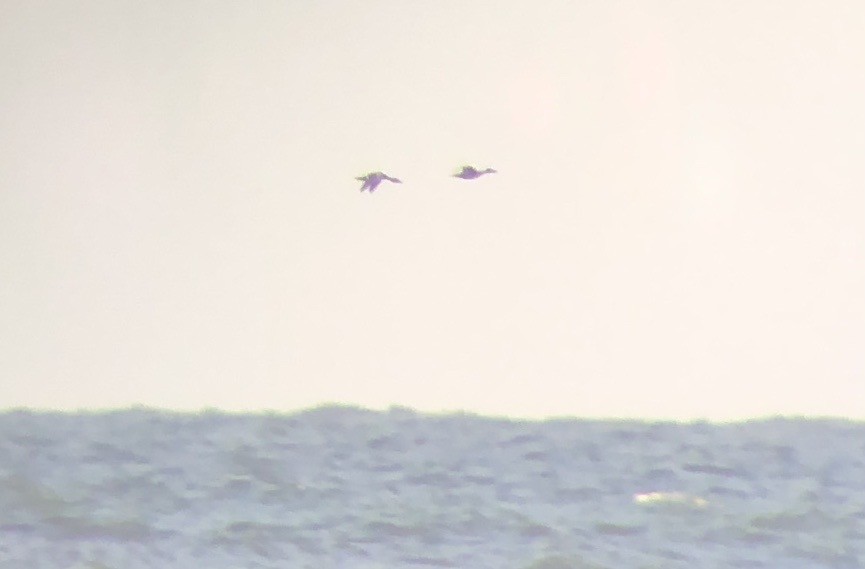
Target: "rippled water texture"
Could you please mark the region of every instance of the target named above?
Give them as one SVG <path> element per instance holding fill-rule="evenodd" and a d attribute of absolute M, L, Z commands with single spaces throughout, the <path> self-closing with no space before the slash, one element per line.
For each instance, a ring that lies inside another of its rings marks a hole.
<path fill-rule="evenodd" d="M 840 421 L 772 420 L 726 425 L 569 420 L 518 422 L 465 415 L 429 416 L 398 408 L 385 413 L 330 406 L 293 415 L 172 414 L 140 409 L 100 414 L 52 414 L 15 411 L 0 414 L 0 568 L 339 568 L 430 567 L 542 569 L 593 568 L 798 568 L 865 567 L 865 424 Z"/>

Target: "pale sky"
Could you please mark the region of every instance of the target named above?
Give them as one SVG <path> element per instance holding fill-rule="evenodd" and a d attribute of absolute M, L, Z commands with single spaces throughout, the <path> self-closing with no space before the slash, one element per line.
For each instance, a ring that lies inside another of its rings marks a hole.
<path fill-rule="evenodd" d="M 393 405 L 536 418 L 553 415 L 724 420 L 778 414 L 865 416 L 865 1 L 773 0 L 462 1 L 45 1 L 0 2 L 0 406 L 45 409 L 114 408 L 138 404 L 172 409 L 293 410 L 331 401 L 381 408 Z M 379 169 L 404 181 L 361 194 L 355 177 Z M 471 182 L 449 177 L 463 162 L 499 171 Z"/>

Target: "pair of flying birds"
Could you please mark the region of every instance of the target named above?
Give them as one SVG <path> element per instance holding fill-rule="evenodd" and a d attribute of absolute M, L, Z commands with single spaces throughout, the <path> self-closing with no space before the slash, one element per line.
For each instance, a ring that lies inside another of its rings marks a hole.
<path fill-rule="evenodd" d="M 364 176 L 358 177 L 356 179 L 364 182 L 359 191 L 369 190 L 370 193 L 374 192 L 381 182 L 385 180 L 395 183 L 403 183 L 399 179 L 391 177 L 379 171 L 370 173 Z M 461 171 L 453 176 L 468 180 L 477 178 L 485 174 L 496 173 L 496 170 L 489 168 L 483 170 L 479 170 L 471 166 L 463 166 Z"/>

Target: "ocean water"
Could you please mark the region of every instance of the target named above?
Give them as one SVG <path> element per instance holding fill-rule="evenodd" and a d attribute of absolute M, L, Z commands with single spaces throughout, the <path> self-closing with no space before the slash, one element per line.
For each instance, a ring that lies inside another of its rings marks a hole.
<path fill-rule="evenodd" d="M 378 412 L 342 407 L 325 407 L 294 414 L 182 414 L 136 409 L 105 413 L 69 414 L 16 411 L 0 413 L 0 569 L 73 568 L 110 569 L 161 568 L 415 568 L 448 567 L 471 569 L 774 568 L 865 568 L 865 424 L 835 420 L 775 419 L 729 424 L 578 420 L 523 422 L 461 414 L 425 415 L 402 409 Z"/>

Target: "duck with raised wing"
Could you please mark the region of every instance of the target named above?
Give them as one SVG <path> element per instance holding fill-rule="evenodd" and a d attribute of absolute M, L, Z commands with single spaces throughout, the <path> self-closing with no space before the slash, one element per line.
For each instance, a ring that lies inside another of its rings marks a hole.
<path fill-rule="evenodd" d="M 453 176 L 468 180 L 472 179 L 476 179 L 485 174 L 496 173 L 497 171 L 491 168 L 487 168 L 483 170 L 479 170 L 471 166 L 466 165 L 462 167 L 461 171 Z"/>
<path fill-rule="evenodd" d="M 361 177 L 357 177 L 356 180 L 363 181 L 363 184 L 359 191 L 369 190 L 370 193 L 374 192 L 381 182 L 385 180 L 395 183 L 403 183 L 398 179 L 387 175 L 379 171 L 373 172 Z"/>

